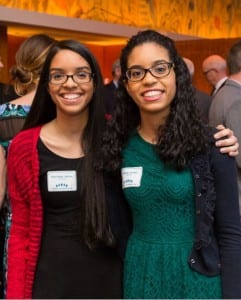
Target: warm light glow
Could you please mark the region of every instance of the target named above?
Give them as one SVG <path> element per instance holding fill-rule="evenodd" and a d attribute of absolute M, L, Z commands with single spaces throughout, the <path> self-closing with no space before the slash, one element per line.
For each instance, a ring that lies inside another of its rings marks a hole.
<path fill-rule="evenodd" d="M 8 35 L 15 36 L 28 37 L 35 34 L 43 33 L 50 34 L 56 39 L 67 39 L 72 38 L 80 41 L 84 43 L 96 45 L 106 46 L 111 45 L 125 45 L 127 40 L 127 38 L 115 37 L 106 36 L 95 34 L 75 33 L 62 30 L 51 30 L 43 28 L 39 28 L 22 26 L 11 26 L 13 25 L 9 26 L 8 27 L 7 31 Z"/>
<path fill-rule="evenodd" d="M 18 8 L 31 11 L 43 12 L 49 14 L 113 23 L 146 28 L 153 28 L 158 30 L 206 38 L 231 38 L 240 36 L 241 18 L 241 1 L 219 0 L 192 0 L 188 1 L 172 0 L 167 1 L 153 0 L 124 0 L 120 1 L 106 0 L 75 0 L 71 1 L 67 0 L 58 0 L 54 1 L 42 0 L 34 0 L 30 1 L 22 0 L 0 0 L 0 5 L 13 8 Z"/>

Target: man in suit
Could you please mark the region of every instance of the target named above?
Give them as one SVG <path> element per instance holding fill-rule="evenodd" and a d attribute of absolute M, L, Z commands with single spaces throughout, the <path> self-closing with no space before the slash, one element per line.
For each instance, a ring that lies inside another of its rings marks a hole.
<path fill-rule="evenodd" d="M 197 103 L 198 108 L 200 112 L 202 120 L 206 123 L 208 123 L 209 108 L 211 103 L 211 96 L 199 90 L 195 87 L 194 86 L 195 92 L 195 96 Z M 194 63 L 189 59 L 184 57 L 183 59 L 187 66 L 189 72 L 191 76 L 191 79 L 193 79 L 194 74 L 195 70 Z"/>
<path fill-rule="evenodd" d="M 105 95 L 106 117 L 109 118 L 111 117 L 116 101 L 116 92 L 118 87 L 119 81 L 121 74 L 120 60 L 118 59 L 114 61 L 114 62 L 112 65 L 112 81 L 109 83 L 105 85 L 105 90 L 104 88 Z"/>
<path fill-rule="evenodd" d="M 218 55 L 214 54 L 205 58 L 202 64 L 203 74 L 204 74 L 206 79 L 212 87 L 212 91 L 211 94 L 213 97 L 224 84 L 227 79 L 227 73 L 226 60 L 222 57 Z"/>
<path fill-rule="evenodd" d="M 218 124 L 222 124 L 227 127 L 233 130 L 234 133 L 240 142 L 241 140 L 241 40 L 231 47 L 227 59 L 227 64 L 229 72 L 229 77 L 226 81 L 222 88 L 216 93 L 212 100 L 209 113 L 209 121 L 210 125 L 215 126 Z M 240 215 L 241 213 L 241 152 L 239 155 L 234 159 L 236 159 L 238 174 L 239 193 L 240 207 Z"/>

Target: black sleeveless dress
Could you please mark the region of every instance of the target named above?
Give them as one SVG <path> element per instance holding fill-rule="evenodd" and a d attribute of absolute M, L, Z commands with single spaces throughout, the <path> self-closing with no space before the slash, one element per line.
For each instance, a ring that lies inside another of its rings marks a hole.
<path fill-rule="evenodd" d="M 84 158 L 75 159 L 71 159 L 60 157 L 53 153 L 39 140 L 38 145 L 38 149 L 40 157 L 40 183 L 44 212 L 44 225 L 40 253 L 37 266 L 33 290 L 33 298 L 38 299 L 64 299 L 81 299 L 94 298 L 98 299 L 122 298 L 122 262 L 117 253 L 117 250 L 103 246 L 91 251 L 81 240 L 80 220 L 81 216 L 81 201 L 79 193 L 84 176 L 82 166 Z M 55 175 L 65 176 L 65 181 L 59 182 Z M 76 171 L 76 187 L 75 187 L 73 175 Z M 67 177 L 70 176 L 70 184 Z"/>

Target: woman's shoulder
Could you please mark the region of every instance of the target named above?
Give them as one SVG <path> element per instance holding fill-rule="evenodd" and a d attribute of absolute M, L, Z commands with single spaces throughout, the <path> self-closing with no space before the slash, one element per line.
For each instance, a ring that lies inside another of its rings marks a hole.
<path fill-rule="evenodd" d="M 202 164 L 206 161 L 207 163 L 212 164 L 225 164 L 230 162 L 231 161 L 235 160 L 235 158 L 234 157 L 230 157 L 228 154 L 224 154 L 220 152 L 220 148 L 216 146 L 215 141 L 216 143 L 216 139 L 214 138 L 214 134 L 219 131 L 215 127 L 205 126 L 205 132 L 207 139 L 207 144 L 206 151 L 205 151 L 201 153 L 197 153 L 193 158 L 192 162 L 196 163 L 198 162 Z"/>
<path fill-rule="evenodd" d="M 17 97 L 17 98 L 10 101 L 9 103 L 17 106 L 31 106 L 36 92 L 37 91 L 33 90 L 28 93 L 22 96 Z"/>
<path fill-rule="evenodd" d="M 219 129 L 217 129 L 214 127 L 208 125 L 204 125 L 204 131 L 207 137 L 207 142 L 208 140 L 209 145 L 213 146 L 213 145 L 215 142 L 214 134 L 219 131 L 217 130 Z"/>
<path fill-rule="evenodd" d="M 216 143 L 216 140 L 213 135 L 214 135 L 214 133 L 218 132 L 218 129 L 212 127 L 208 127 L 208 137 L 209 145 L 208 150 L 207 152 L 210 164 L 211 164 L 212 168 L 216 169 L 225 168 L 227 169 L 236 165 L 235 158 L 230 156 L 226 153 L 222 153 L 220 152 L 220 148 L 216 146 L 215 141 Z"/>
<path fill-rule="evenodd" d="M 33 160 L 36 156 L 37 150 L 37 143 L 39 136 L 39 134 L 41 127 L 34 127 L 36 128 L 26 129 L 28 130 L 23 130 L 17 134 L 11 142 L 8 148 L 8 152 L 7 157 L 8 168 L 11 168 L 11 172 L 15 172 L 14 169 L 19 170 L 23 172 L 32 168 L 32 164 Z"/>
<path fill-rule="evenodd" d="M 15 136 L 13 140 L 20 140 L 25 137 L 26 138 L 31 138 L 36 136 L 37 135 L 38 137 L 42 126 L 35 126 L 35 127 L 27 129 L 24 129 L 22 130 Z"/>
<path fill-rule="evenodd" d="M 41 126 L 37 126 L 32 128 L 20 131 L 13 139 L 10 145 L 9 150 L 10 152 L 15 151 L 22 151 L 22 152 L 26 151 L 36 145 L 38 140 L 41 128 Z"/>

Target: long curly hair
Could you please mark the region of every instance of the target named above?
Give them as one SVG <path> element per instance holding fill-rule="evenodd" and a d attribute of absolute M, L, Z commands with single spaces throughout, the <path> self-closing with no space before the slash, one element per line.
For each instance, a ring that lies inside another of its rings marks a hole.
<path fill-rule="evenodd" d="M 127 79 L 126 74 L 129 56 L 135 47 L 145 43 L 155 43 L 165 48 L 169 52 L 170 61 L 174 63 L 174 71 L 176 75 L 176 94 L 171 104 L 170 113 L 166 121 L 165 125 L 159 127 L 158 136 L 158 141 L 155 146 L 158 156 L 165 162 L 170 164 L 177 169 L 181 169 L 187 166 L 194 154 L 205 151 L 207 144 L 207 137 L 205 125 L 203 124 L 199 115 L 189 72 L 185 63 L 182 58 L 178 53 L 174 44 L 173 40 L 153 30 L 144 30 L 131 37 L 126 46 L 122 50 L 120 58 L 122 76 L 117 94 L 117 102 L 112 119 L 108 122 L 106 130 L 103 136 L 103 142 L 102 153 L 103 157 L 102 166 L 106 171 L 116 171 L 121 167 L 122 159 L 122 151 L 126 144 L 129 138 L 140 124 L 140 115 L 139 108 L 128 94 L 124 84 Z"/>

